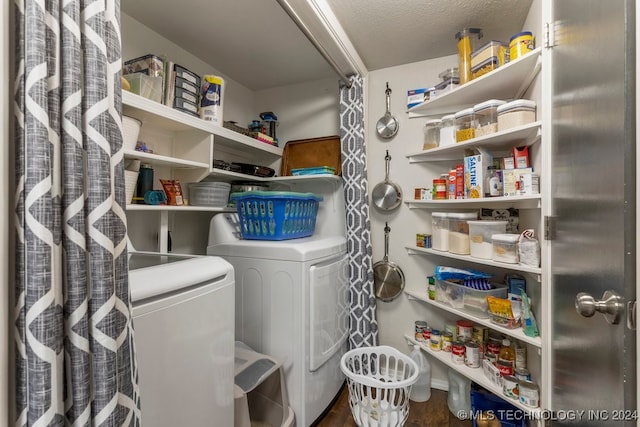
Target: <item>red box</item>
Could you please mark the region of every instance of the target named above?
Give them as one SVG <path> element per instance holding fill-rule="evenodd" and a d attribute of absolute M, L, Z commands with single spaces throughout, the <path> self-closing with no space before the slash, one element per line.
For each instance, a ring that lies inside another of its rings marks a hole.
<path fill-rule="evenodd" d="M 464 199 L 464 164 L 459 164 L 455 166 L 456 172 L 456 176 L 455 197 L 457 199 Z"/>
<path fill-rule="evenodd" d="M 525 146 L 521 147 L 513 147 L 513 156 L 515 165 L 515 169 L 527 168 L 530 167 L 528 148 L 529 147 Z"/>

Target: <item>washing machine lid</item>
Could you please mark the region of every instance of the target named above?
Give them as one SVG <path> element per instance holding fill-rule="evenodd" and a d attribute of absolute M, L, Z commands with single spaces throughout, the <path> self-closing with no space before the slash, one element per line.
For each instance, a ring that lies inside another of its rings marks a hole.
<path fill-rule="evenodd" d="M 233 267 L 222 258 L 210 256 L 200 256 L 142 252 L 131 252 L 129 259 L 129 279 L 132 302 L 138 301 L 177 291 L 186 288 L 205 283 L 218 282 L 228 282 L 234 280 Z"/>
<path fill-rule="evenodd" d="M 346 252 L 346 238 L 334 236 L 332 237 L 310 236 L 312 237 L 279 241 L 241 240 L 212 245 L 207 248 L 207 255 L 244 257 L 249 258 L 278 260 L 304 262 L 342 253 Z"/>

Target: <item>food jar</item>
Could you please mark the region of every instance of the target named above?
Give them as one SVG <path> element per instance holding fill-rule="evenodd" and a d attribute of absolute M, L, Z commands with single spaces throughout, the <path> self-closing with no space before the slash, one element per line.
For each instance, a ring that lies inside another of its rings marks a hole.
<path fill-rule="evenodd" d="M 448 251 L 449 245 L 449 224 L 448 213 L 444 212 L 432 212 L 432 248 L 436 250 L 443 251 Z"/>
<path fill-rule="evenodd" d="M 520 236 L 519 234 L 494 234 L 492 237 L 492 260 L 497 261 L 514 264 L 519 262 L 518 253 L 518 243 Z"/>
<path fill-rule="evenodd" d="M 518 99 L 501 105 L 497 107 L 498 123 L 498 131 L 502 131 L 527 124 L 532 123 L 536 120 L 536 105 L 535 101 L 523 99 Z"/>
<path fill-rule="evenodd" d="M 509 45 L 509 49 L 510 61 L 513 61 L 534 49 L 534 41 L 533 37 L 532 32 L 525 31 L 517 33 L 510 37 Z"/>
<path fill-rule="evenodd" d="M 455 115 L 455 138 L 456 142 L 461 142 L 475 137 L 475 123 L 474 108 L 468 108 L 463 110 L 456 112 Z"/>
<path fill-rule="evenodd" d="M 459 64 L 458 68 L 460 85 L 471 81 L 471 55 L 479 46 L 479 41 L 483 36 L 481 28 L 466 28 L 456 34 L 455 37 L 457 41 L 457 47 L 459 59 Z"/>
<path fill-rule="evenodd" d="M 477 213 L 448 213 L 449 225 L 449 252 L 461 255 L 469 255 L 470 253 L 469 226 L 467 221 L 477 219 Z"/>
<path fill-rule="evenodd" d="M 477 137 L 491 134 L 498 131 L 498 119 L 497 108 L 501 105 L 505 104 L 507 102 L 502 100 L 490 99 L 490 100 L 477 104 L 473 107 L 476 124 L 475 136 Z"/>
<path fill-rule="evenodd" d="M 441 118 L 441 123 L 439 141 L 440 146 L 452 145 L 456 142 L 455 135 L 455 117 L 454 113 L 449 115 L 446 115 Z"/>
<path fill-rule="evenodd" d="M 488 259 L 492 258 L 493 249 L 492 236 L 497 234 L 506 233 L 508 221 L 498 220 L 473 220 L 468 221 L 469 227 L 470 251 L 470 255 L 477 258 Z"/>
<path fill-rule="evenodd" d="M 423 150 L 427 150 L 433 148 L 438 147 L 440 142 L 440 129 L 442 125 L 442 120 L 438 119 L 434 119 L 426 122 L 424 126 L 424 137 Z"/>

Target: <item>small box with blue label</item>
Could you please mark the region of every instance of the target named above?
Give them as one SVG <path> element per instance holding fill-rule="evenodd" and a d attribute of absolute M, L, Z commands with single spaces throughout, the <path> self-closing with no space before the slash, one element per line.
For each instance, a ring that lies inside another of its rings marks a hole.
<path fill-rule="evenodd" d="M 408 96 L 407 101 L 407 108 L 410 108 L 429 100 L 430 93 L 433 88 L 422 88 L 418 89 L 408 90 L 407 95 Z"/>

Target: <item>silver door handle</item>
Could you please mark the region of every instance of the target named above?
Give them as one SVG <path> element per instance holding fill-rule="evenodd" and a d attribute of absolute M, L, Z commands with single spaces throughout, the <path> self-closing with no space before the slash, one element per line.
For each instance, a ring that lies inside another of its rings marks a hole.
<path fill-rule="evenodd" d="M 620 321 L 624 307 L 623 300 L 620 296 L 613 291 L 608 290 L 604 292 L 601 300 L 597 300 L 590 294 L 582 292 L 577 294 L 575 302 L 576 311 L 581 315 L 585 317 L 592 317 L 597 312 L 602 313 L 609 324 L 618 324 Z"/>

